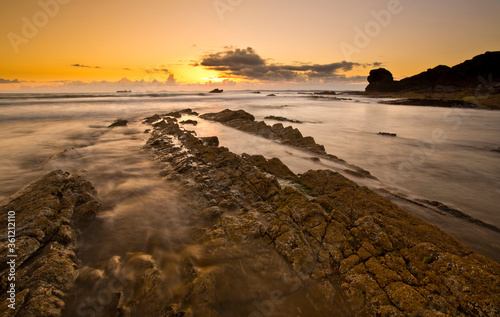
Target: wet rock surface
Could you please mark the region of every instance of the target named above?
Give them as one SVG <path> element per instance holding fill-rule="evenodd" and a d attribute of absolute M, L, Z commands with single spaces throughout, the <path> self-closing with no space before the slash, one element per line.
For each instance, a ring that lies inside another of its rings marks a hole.
<path fill-rule="evenodd" d="M 302 121 L 297 120 L 289 119 L 285 117 L 280 116 L 276 116 L 270 115 L 272 116 L 266 116 L 265 119 L 273 120 L 278 121 L 286 122 L 297 123 L 302 123 Z"/>
<path fill-rule="evenodd" d="M 242 110 L 235 111 L 227 109 L 218 113 L 210 113 L 201 115 L 200 117 L 207 120 L 217 121 L 226 125 L 243 131 L 262 136 L 268 139 L 278 140 L 284 144 L 290 145 L 302 149 L 319 154 L 326 154 L 324 146 L 317 144 L 312 137 L 303 137 L 299 130 L 291 127 L 285 127 L 280 122 L 271 127 L 262 121 L 256 122 L 254 116 Z"/>
<path fill-rule="evenodd" d="M 0 270 L 1 282 L 0 286 L 2 294 L 6 294 L 11 282 L 15 282 L 16 296 L 15 310 L 8 307 L 9 301 L 3 300 L 0 306 L 1 316 L 60 316 L 64 306 L 67 293 L 73 286 L 74 282 L 78 275 L 78 262 L 75 255 L 75 250 L 81 231 L 90 224 L 102 207 L 96 199 L 96 192 L 90 183 L 77 176 L 73 176 L 61 171 L 54 171 L 26 188 L 18 194 L 6 205 L 2 207 L 0 216 L 2 224 L 7 224 L 8 211 L 15 211 L 15 252 L 16 256 L 15 261 L 15 281 L 9 280 L 8 254 L 12 254 L 9 250 L 8 234 L 6 225 L 2 227 L 0 245 L 1 253 Z"/>
<path fill-rule="evenodd" d="M 330 170 L 318 170 L 296 175 L 279 160 L 256 155 L 237 155 L 218 145 L 218 137 L 199 138 L 178 124 L 176 113 L 153 116 L 144 120 L 152 129 L 146 148 L 152 152 L 159 173 L 176 191 L 189 220 L 189 244 L 167 253 L 159 252 L 163 239 L 151 235 L 143 252 L 132 251 L 111 257 L 98 265 L 81 265 L 75 255 L 75 245 L 81 231 L 88 225 L 100 208 L 91 185 L 79 178 L 57 171 L 29 187 L 2 209 L 2 218 L 10 210 L 17 210 L 19 261 L 24 261 L 18 270 L 22 288 L 18 289 L 19 316 L 68 316 L 395 316 L 498 316 L 500 307 L 500 264 L 477 254 L 436 227 L 407 213 L 386 199 Z M 254 120 L 250 114 L 225 112 L 223 116 L 227 122 L 242 120 L 244 124 Z M 2 276 L 2 292 L 6 286 L 4 264 Z M 6 242 L 2 239 L 3 256 Z"/>
<path fill-rule="evenodd" d="M 334 172 L 326 170 L 311 171 L 295 176 L 280 163 L 257 156 L 238 156 L 221 147 L 207 145 L 190 132 L 183 130 L 172 120 L 167 119 L 156 125 L 148 144 L 164 167 L 161 173 L 169 181 L 178 182 L 191 205 L 199 225 L 196 236 L 204 251 L 200 258 L 185 260 L 181 270 L 184 287 L 164 305 L 168 316 L 193 315 L 207 316 L 264 315 L 290 316 L 498 316 L 500 304 L 500 264 L 475 253 L 436 227 L 407 213 L 386 199 Z M 243 119 L 227 119 L 234 115 L 227 112 L 222 114 L 227 122 Z M 154 284 L 148 277 L 144 283 Z M 246 289 L 243 294 L 236 289 Z"/>
<path fill-rule="evenodd" d="M 217 113 L 209 113 L 199 116 L 204 119 L 219 122 L 230 127 L 235 128 L 242 131 L 261 136 L 267 139 L 275 140 L 284 144 L 315 154 L 321 158 L 344 164 L 345 166 L 349 168 L 351 173 L 360 177 L 365 177 L 375 179 L 369 172 L 357 166 L 347 163 L 343 160 L 333 155 L 326 153 L 324 146 L 316 143 L 313 137 L 309 136 L 303 137 L 299 130 L 290 126 L 284 127 L 282 123 L 277 123 L 271 126 L 262 121 L 256 121 L 254 116 L 242 110 L 236 111 L 227 109 Z"/>
<path fill-rule="evenodd" d="M 121 119 L 117 119 L 117 120 L 107 127 L 109 128 L 120 127 L 127 126 L 128 122 L 128 120 Z"/>

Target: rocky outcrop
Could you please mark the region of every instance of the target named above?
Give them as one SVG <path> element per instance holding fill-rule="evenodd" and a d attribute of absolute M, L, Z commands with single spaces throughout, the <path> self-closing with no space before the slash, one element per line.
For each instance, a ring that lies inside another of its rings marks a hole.
<path fill-rule="evenodd" d="M 96 193 L 91 184 L 80 177 L 59 171 L 55 171 L 27 187 L 14 198 L 5 206 L 1 207 L 1 223 L 5 225 L 1 228 L 0 241 L 1 256 L 0 267 L 1 282 L 0 287 L 2 294 L 7 294 L 7 290 L 11 288 L 11 283 L 15 283 L 15 309 L 8 308 L 10 301 L 2 300 L 0 311 L 3 316 L 60 316 L 65 304 L 66 296 L 78 275 L 78 262 L 75 255 L 75 250 L 80 231 L 90 224 L 102 207 L 95 197 Z M 7 221 L 15 220 L 15 240 L 8 241 Z M 15 280 L 9 279 L 12 269 L 7 264 L 11 259 L 15 260 Z M 16 244 L 12 253 L 10 250 L 9 242 Z M 15 212 L 15 216 L 8 218 L 9 211 Z M 13 259 L 9 255 L 16 255 Z"/>
<path fill-rule="evenodd" d="M 256 122 L 254 116 L 242 110 L 235 111 L 227 109 L 217 113 L 210 113 L 201 115 L 200 117 L 207 120 L 217 121 L 233 128 L 261 136 L 268 139 L 278 140 L 284 144 L 289 145 L 318 154 L 326 154 L 324 146 L 315 143 L 314 139 L 311 137 L 303 137 L 299 130 L 291 127 L 285 127 L 280 122 L 272 126 L 267 125 L 262 121 Z"/>
<path fill-rule="evenodd" d="M 320 95 L 336 95 L 336 92 L 334 91 L 323 91 L 321 92 L 316 92 L 313 94 Z"/>
<path fill-rule="evenodd" d="M 120 119 L 118 119 L 110 125 L 109 124 L 108 128 L 121 127 L 126 126 L 128 124 L 128 120 Z"/>
<path fill-rule="evenodd" d="M 368 78 L 369 84 L 366 88 L 366 92 L 432 92 L 441 91 L 445 92 L 467 90 L 474 90 L 478 87 L 487 83 L 490 95 L 491 94 L 500 92 L 500 87 L 496 86 L 500 81 L 500 52 L 486 52 L 462 63 L 452 67 L 441 65 L 411 77 L 405 78 L 399 81 L 394 81 L 391 74 L 388 70 L 381 68 L 376 70 L 372 70 Z"/>
<path fill-rule="evenodd" d="M 241 157 L 263 171 L 273 175 L 281 179 L 290 180 L 297 180 L 297 177 L 280 159 L 276 158 L 267 159 L 261 155 L 249 155 L 244 153 Z"/>
<path fill-rule="evenodd" d="M 406 99 L 387 100 L 382 102 L 385 104 L 400 105 L 420 106 L 435 107 L 458 108 L 479 108 L 477 104 L 461 100 L 434 99 L 424 98 L 404 98 Z"/>
<path fill-rule="evenodd" d="M 272 116 L 267 116 L 263 119 L 267 119 L 272 120 L 285 122 L 298 123 L 302 123 L 301 121 L 297 120 L 290 119 L 280 116 L 274 116 L 270 115 Z"/>
<path fill-rule="evenodd" d="M 228 313 L 243 315 L 268 315 L 279 310 L 282 315 L 292 315 L 300 311 L 319 316 L 497 316 L 500 312 L 500 264 L 473 253 L 468 248 L 437 228 L 405 212 L 386 199 L 332 171 L 322 170 L 296 175 L 284 169 L 281 162 L 275 161 L 276 168 L 269 167 L 271 161 L 261 157 L 238 156 L 221 147 L 206 145 L 192 133 L 181 129 L 175 122 L 167 119 L 157 123 L 148 145 L 154 152 L 159 162 L 165 164 L 162 174 L 167 180 L 177 182 L 203 225 L 197 236 L 205 251 L 203 258 L 187 260 L 182 270 L 185 286 L 166 304 L 167 316 L 189 315 L 224 316 Z M 286 177 L 288 186 L 280 181 Z"/>
<path fill-rule="evenodd" d="M 190 124 L 195 126 L 199 123 L 195 120 L 188 119 L 188 120 L 181 121 L 180 124 Z"/>
<path fill-rule="evenodd" d="M 393 91 L 396 89 L 394 80 L 391 72 L 384 68 L 380 68 L 375 70 L 371 70 L 368 79 L 369 84 L 366 88 L 366 92 L 388 92 Z"/>
<path fill-rule="evenodd" d="M 254 116 L 242 110 L 235 111 L 227 109 L 217 113 L 209 113 L 199 116 L 202 118 L 208 120 L 216 121 L 233 128 L 246 132 L 261 136 L 267 139 L 275 140 L 282 143 L 311 153 L 322 158 L 344 164 L 348 169 L 346 171 L 359 177 L 376 178 L 367 171 L 357 166 L 347 163 L 343 160 L 333 155 L 326 153 L 324 146 L 316 143 L 313 137 L 303 137 L 299 130 L 290 126 L 284 127 L 282 123 L 277 123 L 272 126 L 267 125 L 264 121 L 256 121 Z"/>

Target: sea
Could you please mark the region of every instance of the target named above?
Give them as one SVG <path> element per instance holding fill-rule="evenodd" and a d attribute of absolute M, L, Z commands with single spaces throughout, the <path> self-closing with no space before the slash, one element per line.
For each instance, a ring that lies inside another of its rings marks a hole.
<path fill-rule="evenodd" d="M 83 176 L 94 184 L 104 207 L 99 217 L 99 227 L 94 231 L 95 238 L 88 239 L 86 264 L 107 258 L 114 252 L 127 252 L 141 249 L 140 242 L 154 230 L 170 237 L 172 244 L 183 237 L 183 227 L 189 225 L 176 201 L 175 188 L 163 181 L 144 145 L 149 137 L 142 119 L 149 116 L 189 108 L 199 113 L 217 112 L 225 109 L 244 110 L 254 115 L 257 120 L 272 124 L 279 122 L 265 117 L 277 116 L 300 122 L 282 122 L 300 130 L 304 136 L 312 136 L 317 143 L 325 146 L 326 152 L 369 171 L 377 180 L 364 179 L 344 173 L 356 182 L 386 196 L 407 211 L 438 226 L 479 253 L 500 261 L 500 229 L 500 197 L 500 112 L 474 109 L 392 105 L 381 103 L 384 99 L 341 93 L 334 96 L 322 96 L 302 91 L 225 91 L 220 94 L 191 92 L 0 94 L 0 204 L 6 203 L 12 195 L 48 172 L 59 169 Z M 303 173 L 311 169 L 331 169 L 343 173 L 344 165 L 324 160 L 312 160 L 313 155 L 279 143 L 198 118 L 198 125 L 186 127 L 201 136 L 218 136 L 221 145 L 238 154 L 261 154 L 268 158 L 278 157 L 296 173 Z M 416 202 L 435 201 L 468 215 L 469 219 L 423 207 Z M 130 121 L 126 127 L 108 128 L 117 118 Z M 397 135 L 384 135 L 379 132 Z"/>

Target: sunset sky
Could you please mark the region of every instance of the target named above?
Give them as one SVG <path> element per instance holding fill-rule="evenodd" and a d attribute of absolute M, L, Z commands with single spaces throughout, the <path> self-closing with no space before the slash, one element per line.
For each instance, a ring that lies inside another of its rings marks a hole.
<path fill-rule="evenodd" d="M 440 64 L 452 66 L 485 52 L 500 50 L 500 0 L 211 0 L 20 0 L 16 1 L 0 0 L 2 7 L 0 11 L 0 91 L 31 91 L 26 87 L 35 87 L 39 90 L 82 91 L 103 91 L 142 84 L 157 90 L 201 90 L 207 82 L 230 89 L 263 88 L 298 88 L 365 89 L 366 77 L 372 68 L 386 67 L 398 78 L 413 75 Z"/>

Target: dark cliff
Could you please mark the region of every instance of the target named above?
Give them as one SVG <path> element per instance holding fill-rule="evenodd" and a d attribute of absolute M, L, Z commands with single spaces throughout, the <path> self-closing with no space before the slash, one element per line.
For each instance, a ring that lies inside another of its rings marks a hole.
<path fill-rule="evenodd" d="M 369 84 L 366 88 L 366 92 L 408 92 L 412 91 L 419 92 L 454 91 L 474 89 L 480 85 L 488 86 L 492 89 L 498 89 L 494 84 L 500 82 L 500 51 L 494 52 L 486 52 L 462 63 L 452 67 L 441 65 L 418 74 L 398 81 L 393 80 L 392 75 L 388 70 L 382 68 L 371 71 L 368 78 Z"/>

